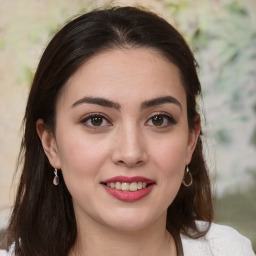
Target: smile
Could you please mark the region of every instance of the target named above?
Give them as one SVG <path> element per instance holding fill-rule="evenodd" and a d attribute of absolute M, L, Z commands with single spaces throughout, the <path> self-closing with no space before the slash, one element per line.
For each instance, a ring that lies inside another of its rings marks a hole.
<path fill-rule="evenodd" d="M 119 176 L 107 180 L 101 183 L 106 191 L 112 196 L 117 199 L 122 201 L 129 202 L 137 201 L 143 198 L 149 194 L 153 188 L 154 184 L 156 183 L 152 180 L 148 179 L 144 177 L 138 177 L 140 176 L 132 177 Z"/>
<path fill-rule="evenodd" d="M 147 187 L 147 183 L 145 182 L 134 182 L 130 183 L 124 182 L 120 183 L 122 182 L 110 182 L 112 183 L 107 183 L 107 186 L 113 188 L 124 191 L 135 191 L 146 188 Z"/>

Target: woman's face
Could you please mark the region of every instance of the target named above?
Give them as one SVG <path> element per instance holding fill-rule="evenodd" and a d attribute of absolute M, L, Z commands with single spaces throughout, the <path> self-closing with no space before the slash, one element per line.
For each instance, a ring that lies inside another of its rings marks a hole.
<path fill-rule="evenodd" d="M 120 49 L 109 50 L 93 57 L 80 68 L 68 81 L 58 98 L 57 107 L 55 137 L 45 130 L 40 135 L 47 155 L 52 165 L 56 168 L 61 169 L 67 187 L 73 199 L 73 203 L 77 221 L 95 223 L 117 229 L 135 230 L 146 227 L 157 221 L 165 219 L 168 206 L 172 203 L 181 185 L 185 167 L 190 162 L 199 131 L 199 125 L 191 132 L 188 127 L 186 97 L 179 74 L 178 68 L 160 55 L 157 51 L 143 48 L 126 50 Z"/>

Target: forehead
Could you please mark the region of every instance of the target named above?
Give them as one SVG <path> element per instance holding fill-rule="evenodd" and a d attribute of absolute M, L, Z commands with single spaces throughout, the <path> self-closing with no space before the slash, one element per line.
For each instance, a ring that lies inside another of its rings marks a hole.
<path fill-rule="evenodd" d="M 73 74 L 64 87 L 59 98 L 65 97 L 65 101 L 76 100 L 80 97 L 84 96 L 103 97 L 115 100 L 125 99 L 126 101 L 135 99 L 146 100 L 149 98 L 161 97 L 167 94 L 180 98 L 180 102 L 184 101 L 185 92 L 183 87 L 179 69 L 159 52 L 153 49 L 147 48 L 137 48 L 135 49 L 114 49 L 102 52 L 94 56 L 87 61 Z"/>

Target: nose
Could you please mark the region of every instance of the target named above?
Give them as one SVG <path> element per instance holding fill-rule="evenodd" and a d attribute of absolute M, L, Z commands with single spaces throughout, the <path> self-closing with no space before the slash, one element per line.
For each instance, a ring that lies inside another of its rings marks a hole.
<path fill-rule="evenodd" d="M 120 130 L 116 136 L 117 136 L 114 150 L 112 156 L 112 161 L 116 164 L 121 166 L 125 166 L 130 168 L 132 167 L 136 167 L 144 165 L 147 161 L 148 160 L 148 156 L 146 148 L 146 143 L 139 128 L 134 125 L 134 127 L 129 126 L 128 128 L 128 126 L 120 129 Z"/>

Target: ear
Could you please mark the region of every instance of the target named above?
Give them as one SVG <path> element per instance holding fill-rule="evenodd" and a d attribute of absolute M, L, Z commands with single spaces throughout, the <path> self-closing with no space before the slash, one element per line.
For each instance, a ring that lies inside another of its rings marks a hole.
<path fill-rule="evenodd" d="M 190 130 L 188 139 L 187 152 L 186 151 L 185 162 L 187 166 L 190 162 L 192 158 L 193 153 L 197 144 L 198 138 L 200 134 L 201 128 L 201 124 L 200 117 L 198 114 L 195 119 L 195 124 L 194 128 Z"/>
<path fill-rule="evenodd" d="M 45 153 L 50 163 L 53 167 L 54 168 L 59 169 L 61 168 L 60 163 L 60 162 L 56 140 L 52 132 L 48 129 L 46 127 L 43 120 L 42 119 L 38 119 L 36 123 L 36 127 L 37 133 L 40 139 Z"/>

